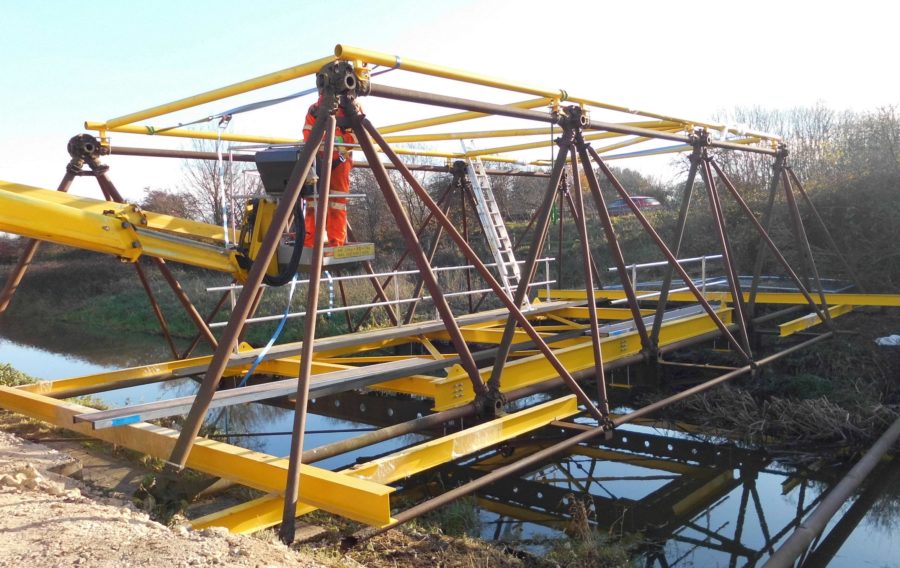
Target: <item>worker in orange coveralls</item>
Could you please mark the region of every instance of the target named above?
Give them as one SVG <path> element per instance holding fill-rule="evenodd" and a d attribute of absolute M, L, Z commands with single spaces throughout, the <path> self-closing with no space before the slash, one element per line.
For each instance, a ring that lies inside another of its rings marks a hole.
<path fill-rule="evenodd" d="M 355 136 L 349 126 L 337 126 L 335 130 L 335 147 L 332 157 L 332 165 L 326 225 L 327 240 L 326 246 L 331 247 L 342 246 L 346 243 L 347 227 L 347 197 L 337 197 L 341 194 L 349 194 L 350 186 L 350 173 L 352 169 L 352 150 L 341 144 L 356 144 Z M 305 220 L 306 230 L 305 247 L 312 247 L 315 230 L 315 209 L 317 202 L 315 196 L 307 199 L 307 210 Z M 307 142 L 323 97 L 321 93 L 317 102 L 310 106 L 306 115 L 302 138 Z M 346 122 L 344 110 L 339 107 L 336 113 L 338 124 Z"/>

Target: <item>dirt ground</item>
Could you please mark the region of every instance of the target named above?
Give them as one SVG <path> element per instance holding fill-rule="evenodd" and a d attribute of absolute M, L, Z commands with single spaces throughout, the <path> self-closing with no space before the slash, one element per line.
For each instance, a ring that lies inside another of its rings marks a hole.
<path fill-rule="evenodd" d="M 44 446 L 27 442 L 5 432 L 0 432 L 0 566 L 39 568 L 80 566 L 101 568 L 142 567 L 196 567 L 211 566 L 266 567 L 270 566 L 307 567 L 323 565 L 278 543 L 229 534 L 223 528 L 195 532 L 183 525 L 170 528 L 153 521 L 126 501 L 92 496 L 85 485 L 56 473 L 72 464 L 72 458 Z"/>
<path fill-rule="evenodd" d="M 186 522 L 169 527 L 154 521 L 123 497 L 132 493 L 140 470 L 129 468 L 107 454 L 88 451 L 74 441 L 56 440 L 51 443 L 63 451 L 25 440 L 7 431 L 0 430 L 0 568 L 60 568 L 64 567 L 105 568 L 170 568 L 211 566 L 242 567 L 310 567 L 314 566 L 392 568 L 427 565 L 445 568 L 544 568 L 558 565 L 533 556 L 505 550 L 473 538 L 456 538 L 433 532 L 402 529 L 386 533 L 346 553 L 339 550 L 340 533 L 332 528 L 311 531 L 319 536 L 294 548 L 284 547 L 271 532 L 262 538 L 229 534 L 225 529 L 193 531 Z M 17 432 L 36 429 L 43 435 L 54 434 L 34 424 L 18 422 Z M 75 473 L 83 477 L 87 484 L 67 476 Z"/>

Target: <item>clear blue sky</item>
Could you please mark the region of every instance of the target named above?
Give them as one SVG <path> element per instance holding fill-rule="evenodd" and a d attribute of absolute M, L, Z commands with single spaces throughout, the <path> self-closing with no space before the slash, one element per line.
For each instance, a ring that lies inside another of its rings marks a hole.
<path fill-rule="evenodd" d="M 811 105 L 821 100 L 833 108 L 863 110 L 900 102 L 900 79 L 897 72 L 896 8 L 890 3 L 862 1 L 832 5 L 828 2 L 594 2 L 480 1 L 429 2 L 404 0 L 356 2 L 218 1 L 81 2 L 0 0 L 0 62 L 0 179 L 54 188 L 67 161 L 66 140 L 82 131 L 83 120 L 102 120 L 328 55 L 338 42 L 549 87 L 635 107 L 706 120 L 719 109 L 756 104 L 768 107 Z M 137 199 L 143 186 L 174 187 L 179 181 L 178 163 L 112 157 L 112 176 L 128 198 Z M 287 107 L 274 134 L 298 135 L 302 106 Z M 254 97 L 264 98 L 309 87 L 308 83 L 296 83 Z M 129 137 L 113 140 L 126 146 L 148 143 L 144 138 Z M 226 101 L 208 110 L 223 110 L 231 105 Z"/>

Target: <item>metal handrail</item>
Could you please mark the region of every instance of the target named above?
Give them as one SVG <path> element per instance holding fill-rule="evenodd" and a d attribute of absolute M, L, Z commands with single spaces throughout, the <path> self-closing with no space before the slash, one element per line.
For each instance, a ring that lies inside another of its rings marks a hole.
<path fill-rule="evenodd" d="M 317 313 L 328 314 L 360 309 L 364 309 L 406 304 L 421 301 L 431 300 L 431 296 L 427 295 L 416 298 L 399 299 L 399 276 L 418 274 L 418 270 L 406 270 L 367 274 L 332 277 L 330 281 L 348 281 L 390 276 L 394 276 L 395 300 L 362 304 L 317 310 Z M 289 319 L 306 316 L 307 311 L 265 316 L 261 316 L 247 319 L 245 323 L 255 323 L 277 321 L 283 318 Z M 549 263 L 557 259 L 550 257 L 546 257 L 537 260 L 544 263 L 547 276 L 545 280 L 533 282 L 529 285 L 529 289 L 541 286 L 548 287 L 557 281 L 549 279 Z M 450 298 L 492 292 L 490 287 L 476 290 L 445 293 L 443 297 Z M 234 291 L 242 289 L 243 285 L 233 285 L 209 287 L 205 290 L 209 292 Z M 456 266 L 432 268 L 432 272 L 446 272 L 473 269 L 473 265 Z M 209 324 L 209 328 L 218 328 L 226 326 L 228 322 L 216 322 Z M 296 284 L 309 284 L 309 279 L 298 280 Z M 497 263 L 492 263 L 485 266 L 492 267 Z M 521 264 L 525 261 L 516 261 Z"/>

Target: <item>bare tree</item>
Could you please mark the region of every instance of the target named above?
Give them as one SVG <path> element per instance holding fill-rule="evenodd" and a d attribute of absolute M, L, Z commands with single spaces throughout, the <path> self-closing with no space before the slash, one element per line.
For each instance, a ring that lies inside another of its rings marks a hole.
<path fill-rule="evenodd" d="M 184 175 L 183 189 L 193 200 L 198 210 L 200 218 L 210 223 L 222 225 L 227 213 L 230 220 L 239 221 L 243 213 L 243 204 L 248 198 L 261 192 L 261 185 L 258 177 L 247 173 L 252 167 L 244 163 L 230 161 L 226 142 L 210 140 L 193 140 L 191 146 L 194 151 L 213 152 L 222 151 L 222 162 L 211 160 L 186 160 L 183 165 Z"/>

